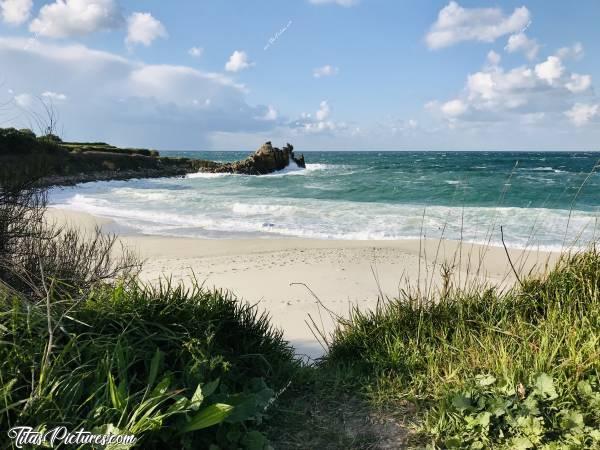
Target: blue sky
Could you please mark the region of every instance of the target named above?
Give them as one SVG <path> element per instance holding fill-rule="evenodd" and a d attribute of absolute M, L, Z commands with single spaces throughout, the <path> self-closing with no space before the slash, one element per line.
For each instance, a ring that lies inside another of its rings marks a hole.
<path fill-rule="evenodd" d="M 0 0 L 0 126 L 36 127 L 35 115 L 41 111 L 41 102 L 51 103 L 59 116 L 60 130 L 67 140 L 104 140 L 120 145 L 172 149 L 252 149 L 267 139 L 281 145 L 288 141 L 300 149 L 413 149 L 417 150 L 580 149 L 600 149 L 600 102 L 594 86 L 599 77 L 600 2 L 589 0 L 575 2 L 511 1 L 273 0 L 130 1 L 126 0 Z"/>

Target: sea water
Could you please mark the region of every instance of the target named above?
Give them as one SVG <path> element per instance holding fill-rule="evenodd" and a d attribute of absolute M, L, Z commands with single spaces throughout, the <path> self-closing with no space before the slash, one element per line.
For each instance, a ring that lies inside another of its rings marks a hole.
<path fill-rule="evenodd" d="M 293 238 L 384 240 L 399 239 L 440 238 L 501 245 L 501 225 L 507 246 L 559 249 L 566 245 L 584 246 L 599 235 L 597 220 L 600 207 L 600 175 L 597 171 L 600 152 L 383 152 L 373 151 L 351 152 L 305 152 L 307 168 L 290 167 L 280 172 L 263 176 L 197 173 L 186 177 L 85 183 L 74 187 L 53 189 L 50 198 L 53 205 L 112 218 L 126 229 L 139 233 L 207 238 Z M 180 156 L 221 161 L 232 161 L 246 157 L 247 152 L 161 152 L 165 156 Z"/>

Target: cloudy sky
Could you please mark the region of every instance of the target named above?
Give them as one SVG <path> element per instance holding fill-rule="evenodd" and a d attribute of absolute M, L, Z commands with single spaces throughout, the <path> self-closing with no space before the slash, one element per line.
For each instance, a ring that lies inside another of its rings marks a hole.
<path fill-rule="evenodd" d="M 0 0 L 0 126 L 36 127 L 34 116 L 49 104 L 58 112 L 59 130 L 66 140 L 102 140 L 121 145 L 171 149 L 251 149 L 268 139 L 279 145 L 291 141 L 298 149 L 467 149 L 600 149 L 600 100 L 594 84 L 600 79 L 600 1 L 538 1 L 310 0 L 196 0 L 169 2 L 162 0 Z"/>

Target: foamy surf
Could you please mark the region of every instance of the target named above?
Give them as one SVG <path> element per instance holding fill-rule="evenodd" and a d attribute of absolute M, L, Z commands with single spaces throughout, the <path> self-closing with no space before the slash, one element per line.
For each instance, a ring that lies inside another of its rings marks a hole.
<path fill-rule="evenodd" d="M 306 169 L 291 166 L 279 172 L 264 176 L 199 173 L 183 178 L 101 182 L 52 191 L 51 200 L 54 205 L 108 217 L 141 233 L 215 238 L 247 235 L 266 237 L 296 237 L 321 239 L 392 240 L 426 237 L 501 245 L 499 230 L 503 225 L 507 245 L 516 248 L 533 247 L 549 250 L 556 250 L 575 241 L 585 243 L 597 237 L 596 222 L 600 201 L 596 193 L 600 187 L 600 177 L 594 174 L 586 180 L 589 164 L 594 165 L 596 154 L 586 159 L 546 154 L 544 164 L 536 154 L 524 161 L 523 153 L 513 156 L 497 153 L 480 155 L 447 153 L 444 158 L 416 153 L 347 154 L 341 152 L 309 155 Z M 524 170 L 514 171 L 514 159 L 518 157 Z"/>

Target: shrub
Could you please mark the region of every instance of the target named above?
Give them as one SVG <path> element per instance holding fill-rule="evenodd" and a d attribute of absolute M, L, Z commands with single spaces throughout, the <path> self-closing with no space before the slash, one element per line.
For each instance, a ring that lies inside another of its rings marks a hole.
<path fill-rule="evenodd" d="M 114 286 L 99 287 L 78 301 L 57 295 L 52 284 L 49 288 L 50 317 L 44 305 L 32 305 L 5 291 L 0 296 L 0 375 L 3 387 L 0 391 L 0 428 L 6 429 L 17 424 L 32 426 L 37 429 L 50 429 L 61 424 L 73 430 L 81 428 L 103 432 L 136 434 L 142 448 L 208 448 L 211 443 L 226 448 L 263 449 L 267 442 L 259 428 L 275 390 L 280 388 L 296 366 L 292 351 L 279 332 L 272 329 L 266 316 L 258 314 L 255 308 L 240 303 L 227 294 L 219 291 L 208 292 L 196 287 L 189 291 L 166 283 L 157 288 L 121 283 Z"/>

